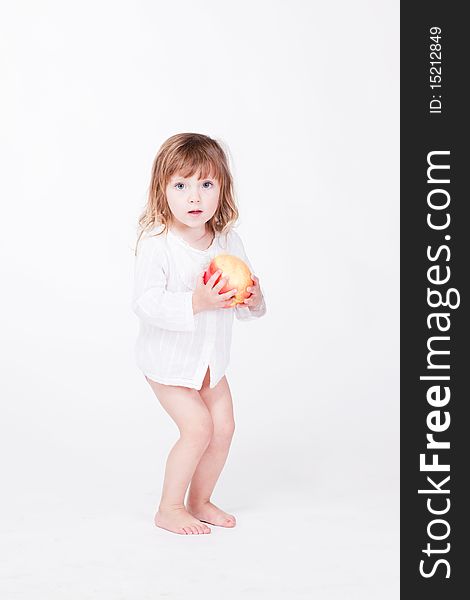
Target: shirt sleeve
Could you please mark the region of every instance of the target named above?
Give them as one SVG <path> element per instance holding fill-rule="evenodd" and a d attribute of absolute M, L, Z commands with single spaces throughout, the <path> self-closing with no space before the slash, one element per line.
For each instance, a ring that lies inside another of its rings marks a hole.
<path fill-rule="evenodd" d="M 132 303 L 132 309 L 135 314 L 146 323 L 165 329 L 175 331 L 195 331 L 195 322 L 192 303 L 193 291 L 183 292 L 170 292 L 166 290 L 166 281 L 165 266 L 168 264 L 164 248 L 158 239 L 148 237 L 141 240 L 138 245 L 137 255 L 135 259 L 134 282 L 134 291 Z"/>
<path fill-rule="evenodd" d="M 266 314 L 266 308 L 265 295 L 260 285 L 260 289 L 263 296 L 263 300 L 260 306 L 256 309 L 238 304 L 234 307 L 235 315 L 238 320 L 245 321 L 256 319 L 261 317 Z M 254 272 L 253 268 L 246 254 L 243 243 L 238 233 L 232 230 L 232 235 L 233 253 L 238 256 L 248 265 L 251 274 L 255 273 Z"/>

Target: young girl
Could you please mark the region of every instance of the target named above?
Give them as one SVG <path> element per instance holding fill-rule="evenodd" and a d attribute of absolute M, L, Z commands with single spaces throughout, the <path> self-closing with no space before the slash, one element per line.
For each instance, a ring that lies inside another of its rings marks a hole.
<path fill-rule="evenodd" d="M 156 526 L 181 534 L 203 534 L 211 531 L 206 523 L 226 527 L 236 526 L 235 517 L 223 511 L 209 500 L 226 460 L 234 430 L 232 398 L 225 371 L 229 362 L 233 318 L 246 321 L 265 315 L 266 305 L 260 284 L 247 257 L 240 237 L 231 227 L 239 216 L 233 195 L 232 178 L 224 151 L 216 141 L 202 134 L 186 133 L 172 136 L 162 145 L 154 161 L 147 205 L 139 220 L 140 232 L 136 248 L 133 310 L 139 318 L 140 328 L 135 347 L 136 362 L 164 409 L 176 423 L 181 435 L 168 455 L 161 499 L 155 518 Z M 245 289 L 251 294 L 242 304 L 231 306 L 236 289 L 220 293 L 227 280 L 223 273 L 220 282 L 214 283 L 222 272 L 216 271 L 204 285 L 203 273 L 217 254 L 231 254 L 240 257 L 250 268 L 253 283 Z M 184 501 L 188 485 L 189 489 L 185 507 Z"/>

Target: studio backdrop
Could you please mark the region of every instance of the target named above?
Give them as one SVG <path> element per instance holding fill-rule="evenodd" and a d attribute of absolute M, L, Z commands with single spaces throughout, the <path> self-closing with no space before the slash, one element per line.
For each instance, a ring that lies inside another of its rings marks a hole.
<path fill-rule="evenodd" d="M 49 600 L 180 598 L 250 598 L 393 599 L 398 597 L 398 298 L 399 224 L 398 2 L 241 1 L 35 2 L 2 3 L 0 33 L 2 61 L 1 306 L 2 418 L 0 428 L 2 475 L 0 534 L 2 545 L 0 589 L 3 598 Z M 261 320 L 234 323 L 230 365 L 226 373 L 233 396 L 236 430 L 228 460 L 214 493 L 215 501 L 237 517 L 237 527 L 189 539 L 155 528 L 152 520 L 161 491 L 166 455 L 179 434 L 133 361 L 138 322 L 131 309 L 137 220 L 146 202 L 153 158 L 165 138 L 180 132 L 201 132 L 221 142 L 229 157 L 240 216 L 237 227 L 266 297 L 267 313 Z"/>

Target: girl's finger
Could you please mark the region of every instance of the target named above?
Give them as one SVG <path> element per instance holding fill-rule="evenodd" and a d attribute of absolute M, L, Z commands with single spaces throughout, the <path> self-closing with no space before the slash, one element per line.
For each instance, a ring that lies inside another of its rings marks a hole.
<path fill-rule="evenodd" d="M 221 276 L 222 272 L 221 270 L 217 270 L 217 271 L 213 273 L 213 274 L 209 279 L 207 283 L 207 284 L 211 284 L 211 287 L 214 287 L 214 283 L 219 276 L 220 274 Z"/>
<path fill-rule="evenodd" d="M 221 289 L 225 285 L 226 281 L 227 280 L 223 278 L 222 277 L 216 285 L 214 285 L 213 289 L 217 290 L 217 291 Z"/>
<path fill-rule="evenodd" d="M 236 294 L 237 290 L 238 289 L 233 289 L 220 295 L 225 299 L 226 299 L 230 298 L 233 294 Z"/>

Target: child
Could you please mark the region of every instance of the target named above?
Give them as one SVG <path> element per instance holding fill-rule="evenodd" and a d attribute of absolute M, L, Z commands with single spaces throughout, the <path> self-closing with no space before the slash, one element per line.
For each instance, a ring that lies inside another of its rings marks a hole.
<path fill-rule="evenodd" d="M 140 328 L 135 347 L 136 362 L 163 407 L 179 428 L 180 436 L 168 455 L 161 499 L 155 518 L 156 526 L 181 534 L 200 534 L 212 532 L 206 523 L 226 527 L 235 527 L 236 519 L 210 502 L 211 495 L 226 460 L 234 430 L 232 398 L 225 371 L 229 362 L 233 319 L 250 320 L 265 315 L 266 306 L 258 277 L 251 273 L 253 284 L 246 289 L 252 294 L 243 303 L 230 308 L 230 302 L 237 289 L 219 293 L 227 279 L 223 277 L 216 285 L 219 270 L 204 285 L 203 274 L 214 256 L 221 254 L 237 255 L 252 269 L 240 237 L 230 226 L 239 217 L 232 190 L 232 178 L 224 151 L 215 140 L 202 134 L 185 133 L 172 136 L 161 147 L 154 161 L 147 205 L 139 220 L 140 232 L 136 249 L 133 309 L 139 318 Z M 186 506 L 183 499 L 190 484 Z"/>

